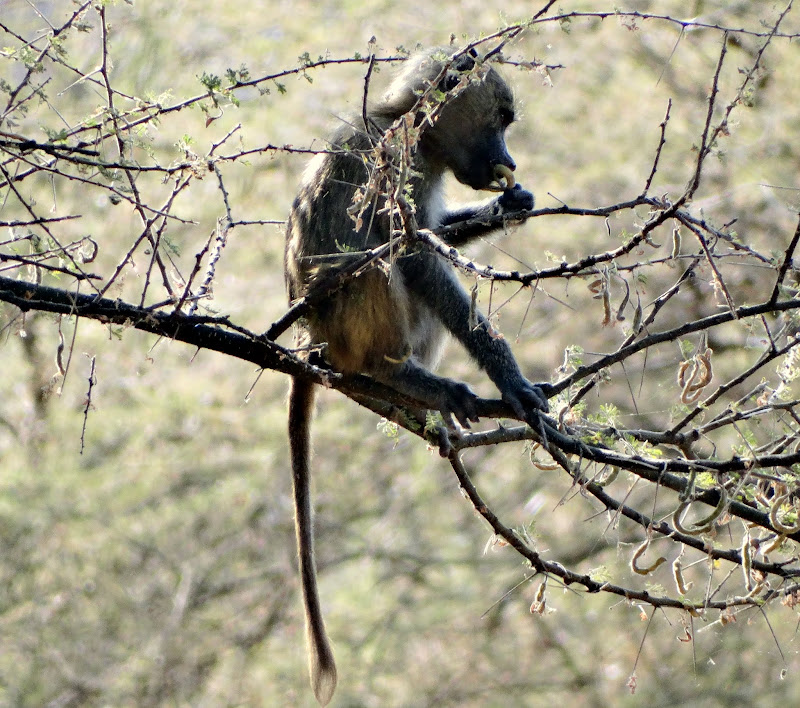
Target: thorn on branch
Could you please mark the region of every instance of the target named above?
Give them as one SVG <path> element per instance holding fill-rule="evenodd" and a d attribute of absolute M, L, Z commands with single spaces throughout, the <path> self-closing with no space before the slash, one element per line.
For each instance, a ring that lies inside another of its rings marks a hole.
<path fill-rule="evenodd" d="M 87 428 L 89 411 L 93 408 L 92 399 L 93 389 L 97 382 L 95 374 L 96 362 L 96 356 L 90 356 L 90 371 L 88 379 L 89 384 L 84 407 L 83 416 L 83 421 L 80 442 L 80 454 L 83 454 L 85 447 L 85 436 Z"/>

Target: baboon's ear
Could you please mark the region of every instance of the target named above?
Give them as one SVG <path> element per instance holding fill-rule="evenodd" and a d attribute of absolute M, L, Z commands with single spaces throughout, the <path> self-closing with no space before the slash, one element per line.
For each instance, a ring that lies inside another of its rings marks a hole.
<path fill-rule="evenodd" d="M 461 78 L 461 74 L 465 72 L 470 71 L 475 67 L 475 59 L 478 53 L 472 48 L 468 54 L 459 56 L 454 62 L 446 77 L 443 79 L 441 87 L 443 91 L 448 92 L 457 86 Z"/>
<path fill-rule="evenodd" d="M 476 50 L 472 47 L 467 54 L 459 56 L 454 63 L 454 67 L 457 71 L 462 72 L 468 71 L 473 69 L 475 65 L 475 60 L 478 55 Z"/>

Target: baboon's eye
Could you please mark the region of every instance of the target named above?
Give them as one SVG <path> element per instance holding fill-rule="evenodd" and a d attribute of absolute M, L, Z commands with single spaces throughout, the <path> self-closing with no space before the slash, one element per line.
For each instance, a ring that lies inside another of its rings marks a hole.
<path fill-rule="evenodd" d="M 508 127 L 513 122 L 515 117 L 513 110 L 506 108 L 499 108 L 499 114 L 500 120 L 504 127 Z"/>

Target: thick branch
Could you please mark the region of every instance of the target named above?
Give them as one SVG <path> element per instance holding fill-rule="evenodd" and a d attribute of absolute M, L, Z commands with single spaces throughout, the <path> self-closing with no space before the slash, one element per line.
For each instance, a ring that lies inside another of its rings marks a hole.
<path fill-rule="evenodd" d="M 163 312 L 150 307 L 139 307 L 122 301 L 88 295 L 0 276 L 0 299 L 27 311 L 33 310 L 93 319 L 103 323 L 129 327 L 201 348 L 219 352 L 280 373 L 308 378 L 321 385 L 338 390 L 348 395 L 358 395 L 380 400 L 399 406 L 412 406 L 418 408 L 433 408 L 430 402 L 414 400 L 366 376 L 347 376 L 311 365 L 297 358 L 294 353 L 264 336 L 257 335 L 232 323 L 226 318 L 189 315 L 179 312 Z M 515 417 L 511 408 L 501 401 L 480 399 L 477 412 L 483 417 Z"/>

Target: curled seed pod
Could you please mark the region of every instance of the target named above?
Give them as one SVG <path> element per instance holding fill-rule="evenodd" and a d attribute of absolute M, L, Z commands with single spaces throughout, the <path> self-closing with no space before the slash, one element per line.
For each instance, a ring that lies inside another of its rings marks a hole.
<path fill-rule="evenodd" d="M 692 581 L 686 582 L 684 579 L 682 572 L 682 565 L 679 557 L 673 562 L 672 567 L 673 576 L 679 595 L 686 595 L 693 585 Z"/>
<path fill-rule="evenodd" d="M 762 555 L 766 556 L 775 551 L 781 546 L 786 539 L 786 534 L 776 534 L 775 538 L 772 541 L 768 546 L 762 549 Z"/>
<path fill-rule="evenodd" d="M 694 500 L 688 500 L 681 502 L 676 510 L 673 514 L 673 524 L 679 532 L 694 536 L 711 531 L 713 527 L 713 523 L 720 517 L 727 507 L 728 501 L 728 497 L 727 492 L 724 487 L 720 487 L 719 492 L 720 498 L 717 505 L 709 516 L 699 520 L 693 526 L 683 526 L 683 515 Z"/>
<path fill-rule="evenodd" d="M 57 345 L 56 356 L 56 364 L 58 372 L 62 378 L 66 376 L 66 370 L 63 361 L 63 355 L 65 348 L 65 339 L 59 322 L 59 328 L 58 332 L 59 338 L 59 344 Z"/>
<path fill-rule="evenodd" d="M 672 247 L 671 258 L 676 258 L 680 255 L 681 247 L 681 238 L 680 227 L 675 227 L 672 232 Z"/>
<path fill-rule="evenodd" d="M 770 521 L 774 529 L 781 534 L 790 535 L 800 531 L 800 513 L 797 514 L 797 519 L 794 525 L 786 525 L 779 517 L 780 508 L 789 500 L 790 494 L 787 490 L 784 494 L 779 495 L 774 498 L 771 506 L 769 512 Z M 794 510 L 797 511 L 796 505 Z"/>
<path fill-rule="evenodd" d="M 593 299 L 600 299 L 602 292 L 605 288 L 605 282 L 602 278 L 598 278 L 591 283 L 587 286 L 589 291 L 593 293 Z"/>
<path fill-rule="evenodd" d="M 696 368 L 696 363 L 693 358 L 688 360 L 685 360 L 680 363 L 677 379 L 678 384 L 681 388 L 685 388 L 687 384 L 687 380 L 691 380 L 695 374 Z M 687 371 L 689 371 L 690 367 L 694 367 L 692 373 L 687 376 Z"/>
<path fill-rule="evenodd" d="M 530 450 L 529 457 L 532 464 L 538 469 L 545 471 L 554 470 L 559 468 L 558 463 L 554 461 L 550 462 L 545 462 L 538 459 L 535 455 L 536 450 L 542 446 L 538 443 L 534 443 Z"/>
<path fill-rule="evenodd" d="M 698 375 L 696 380 L 691 382 L 688 388 L 689 392 L 704 388 L 709 384 L 713 377 L 713 372 L 711 364 L 711 356 L 714 351 L 707 347 L 704 353 L 697 355 L 696 359 L 698 363 L 697 370 Z"/>
<path fill-rule="evenodd" d="M 710 383 L 713 377 L 713 371 L 710 358 L 714 351 L 707 347 L 703 354 L 698 354 L 680 364 L 678 375 L 678 384 L 682 387 L 681 402 L 687 404 L 696 402 L 700 397 L 704 388 Z"/>
<path fill-rule="evenodd" d="M 754 597 L 760 593 L 767 585 L 764 581 L 761 581 L 756 584 L 744 598 L 750 598 Z"/>
<path fill-rule="evenodd" d="M 641 302 L 638 302 L 634 312 L 634 316 L 631 329 L 634 334 L 638 333 L 642 323 L 643 316 L 643 312 Z"/>
<path fill-rule="evenodd" d="M 545 592 L 547 583 L 546 579 L 541 582 L 537 589 L 535 597 L 530 607 L 531 614 L 543 615 L 546 609 L 546 601 Z"/>
<path fill-rule="evenodd" d="M 516 181 L 513 173 L 511 169 L 505 165 L 497 164 L 493 169 L 497 184 L 496 187 L 494 183 L 488 188 L 492 191 L 503 191 L 513 189 L 516 185 Z"/>
<path fill-rule="evenodd" d="M 748 591 L 752 590 L 754 586 L 752 575 L 752 551 L 751 540 L 748 533 L 746 533 L 743 539 L 743 543 L 741 548 L 742 568 L 745 586 Z"/>
<path fill-rule="evenodd" d="M 602 322 L 602 326 L 606 326 L 610 324 L 612 320 L 612 315 L 610 293 L 607 287 L 602 291 L 602 298 L 604 313 L 603 321 Z"/>
<path fill-rule="evenodd" d="M 621 279 L 625 287 L 625 293 L 619 306 L 617 310 L 616 319 L 618 321 L 625 321 L 624 311 L 628 304 L 630 300 L 630 288 L 626 279 Z"/>
<path fill-rule="evenodd" d="M 651 565 L 642 569 L 638 565 L 638 560 L 645 552 L 649 546 L 651 541 L 648 537 L 637 549 L 631 559 L 630 567 L 632 571 L 640 575 L 648 575 L 653 572 L 665 562 L 666 562 L 666 558 L 660 557 Z"/>

